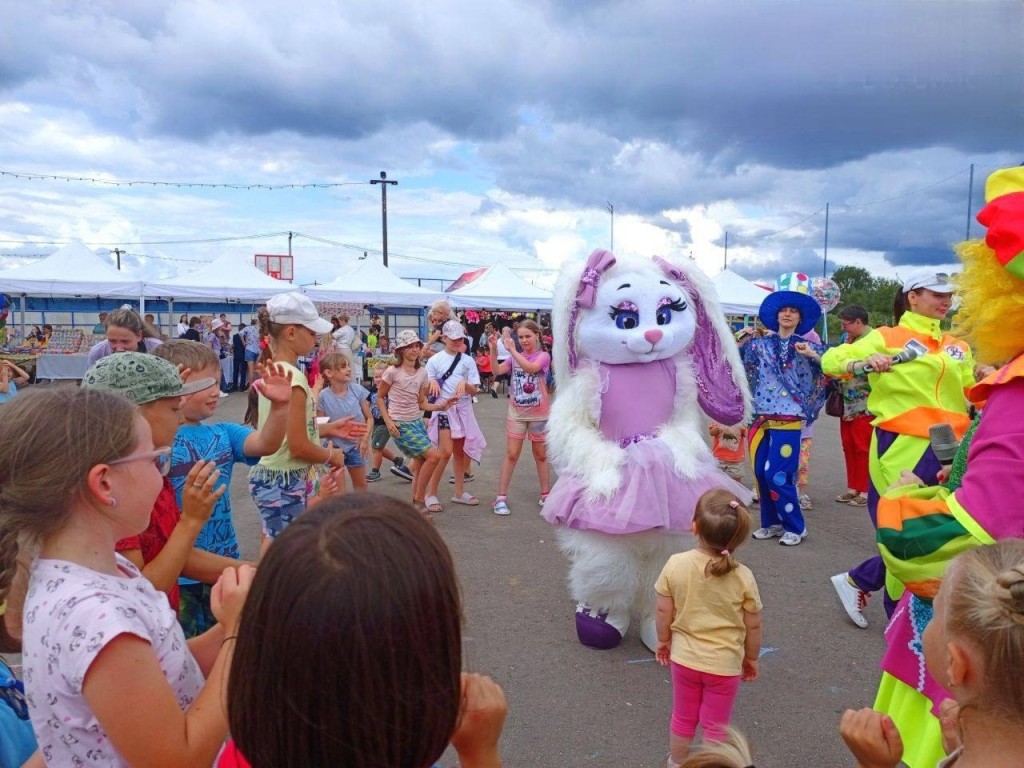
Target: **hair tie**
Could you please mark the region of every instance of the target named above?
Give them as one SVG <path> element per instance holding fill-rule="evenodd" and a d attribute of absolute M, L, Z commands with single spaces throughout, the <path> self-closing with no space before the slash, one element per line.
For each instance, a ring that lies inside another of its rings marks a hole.
<path fill-rule="evenodd" d="M 734 509 L 738 509 L 739 507 L 739 502 L 735 500 L 731 500 L 729 503 L 730 508 Z"/>
<path fill-rule="evenodd" d="M 720 554 L 724 557 L 729 557 L 731 552 L 727 549 L 723 549 Z"/>

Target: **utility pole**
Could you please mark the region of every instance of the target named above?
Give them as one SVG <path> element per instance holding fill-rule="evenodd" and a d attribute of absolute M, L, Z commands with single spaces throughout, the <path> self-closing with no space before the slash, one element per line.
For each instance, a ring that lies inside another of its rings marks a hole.
<path fill-rule="evenodd" d="M 824 244 L 823 269 L 823 277 L 827 278 L 827 265 L 829 220 L 829 210 L 830 204 L 826 202 L 825 217 Z"/>
<path fill-rule="evenodd" d="M 121 255 L 127 252 L 123 249 L 117 248 L 113 248 L 110 252 L 116 254 L 117 264 L 117 270 L 120 271 L 121 269 Z"/>
<path fill-rule="evenodd" d="M 382 236 L 383 266 L 388 267 L 387 225 L 387 210 L 386 193 L 387 185 L 397 185 L 399 181 L 391 180 L 387 180 L 386 171 L 380 171 L 380 180 L 369 180 L 371 185 L 381 184 L 382 197 Z"/>
<path fill-rule="evenodd" d="M 725 232 L 724 249 L 723 270 L 728 269 L 728 243 L 729 235 L 728 231 Z"/>
<path fill-rule="evenodd" d="M 606 208 L 610 215 L 611 228 L 610 235 L 610 244 L 609 251 L 614 252 L 614 207 L 612 203 L 606 202 Z"/>
<path fill-rule="evenodd" d="M 968 198 L 967 219 L 965 241 L 970 239 L 971 220 L 973 203 L 973 195 L 974 165 L 973 162 L 970 166 L 970 172 L 968 192 Z"/>

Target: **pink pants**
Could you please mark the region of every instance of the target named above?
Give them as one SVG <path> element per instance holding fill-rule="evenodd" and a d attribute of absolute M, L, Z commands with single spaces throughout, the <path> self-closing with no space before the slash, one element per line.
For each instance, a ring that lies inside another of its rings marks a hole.
<path fill-rule="evenodd" d="M 699 720 L 705 740 L 720 741 L 724 740 L 741 679 L 740 675 L 724 676 L 697 671 L 671 661 L 673 688 L 673 711 L 670 729 L 673 735 L 692 740 Z"/>

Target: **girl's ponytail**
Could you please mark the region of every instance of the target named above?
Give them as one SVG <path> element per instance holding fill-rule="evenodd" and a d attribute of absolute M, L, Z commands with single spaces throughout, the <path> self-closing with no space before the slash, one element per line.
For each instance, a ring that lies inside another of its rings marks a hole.
<path fill-rule="evenodd" d="M 724 490 L 713 490 L 705 493 L 698 502 L 695 512 L 695 519 L 698 535 L 704 544 L 717 553 L 708 564 L 707 571 L 709 575 L 724 576 L 737 568 L 739 564 L 734 556 L 735 550 L 750 536 L 751 520 L 748 510 L 732 493 Z"/>

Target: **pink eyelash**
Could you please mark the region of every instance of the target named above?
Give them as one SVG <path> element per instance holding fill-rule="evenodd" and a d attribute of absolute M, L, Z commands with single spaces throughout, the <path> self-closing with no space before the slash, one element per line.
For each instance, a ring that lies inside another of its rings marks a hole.
<path fill-rule="evenodd" d="M 615 308 L 619 310 L 638 312 L 638 307 L 633 302 L 627 301 L 621 301 Z"/>
<path fill-rule="evenodd" d="M 667 297 L 664 297 L 658 301 L 657 308 L 659 309 L 665 306 L 671 305 L 677 302 L 678 300 Z"/>

